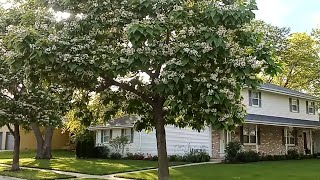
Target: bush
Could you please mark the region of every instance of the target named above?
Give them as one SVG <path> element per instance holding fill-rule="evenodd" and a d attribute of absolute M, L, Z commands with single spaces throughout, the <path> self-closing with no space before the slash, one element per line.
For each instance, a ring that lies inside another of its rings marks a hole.
<path fill-rule="evenodd" d="M 239 152 L 237 155 L 237 161 L 242 162 L 255 162 L 259 161 L 260 157 L 259 154 L 253 151 L 246 151 L 242 152 Z"/>
<path fill-rule="evenodd" d="M 241 148 L 241 146 L 240 142 L 237 142 L 233 141 L 228 143 L 225 151 L 226 155 L 225 158 L 227 162 L 231 162 L 232 163 L 237 161 L 237 156 Z"/>
<path fill-rule="evenodd" d="M 137 153 L 133 154 L 131 153 L 127 153 L 126 158 L 126 159 L 135 160 L 141 160 L 145 159 L 144 155 L 141 153 Z M 152 158 L 153 157 L 150 157 L 150 161 Z"/>
<path fill-rule="evenodd" d="M 186 154 L 183 158 L 184 161 L 195 163 L 202 162 L 206 162 L 210 161 L 210 157 L 208 153 L 202 150 L 192 150 L 194 149 L 190 150 L 190 152 Z"/>
<path fill-rule="evenodd" d="M 97 152 L 94 146 L 95 146 L 95 143 L 93 138 L 89 138 L 82 141 L 77 141 L 76 146 L 76 157 L 79 158 L 96 158 Z"/>
<path fill-rule="evenodd" d="M 295 149 L 289 149 L 287 152 L 287 159 L 300 159 L 300 156 L 297 150 Z"/>
<path fill-rule="evenodd" d="M 152 161 L 158 161 L 158 155 L 157 157 L 156 155 L 152 157 Z"/>
<path fill-rule="evenodd" d="M 95 147 L 95 152 L 97 152 L 96 157 L 98 158 L 107 159 L 109 157 L 110 149 L 106 146 L 103 146 L 99 147 Z"/>
<path fill-rule="evenodd" d="M 122 159 L 122 154 L 118 153 L 111 153 L 110 158 L 111 159 L 116 159 L 114 160 Z"/>

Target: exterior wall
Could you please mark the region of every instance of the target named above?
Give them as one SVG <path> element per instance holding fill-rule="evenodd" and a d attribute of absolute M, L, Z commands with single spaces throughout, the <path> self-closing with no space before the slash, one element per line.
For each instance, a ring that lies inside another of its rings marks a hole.
<path fill-rule="evenodd" d="M 211 133 L 210 128 L 206 128 L 205 130 L 201 132 L 195 131 L 189 128 L 182 129 L 171 126 L 167 126 L 166 129 L 167 147 L 168 155 L 172 155 L 177 154 L 182 155 L 191 150 L 189 149 L 202 149 L 206 150 L 210 154 L 212 154 L 211 149 L 212 151 L 211 141 L 212 143 L 211 137 Z M 156 140 L 155 131 L 148 133 L 144 131 L 140 132 L 135 131 L 134 134 L 133 143 L 130 143 L 125 149 L 125 153 L 142 153 L 146 155 L 157 155 L 157 147 Z M 96 134 L 96 145 L 101 144 L 101 131 L 97 129 Z M 112 137 L 114 138 L 121 135 L 121 129 L 112 129 Z"/>
<path fill-rule="evenodd" d="M 291 112 L 290 113 L 289 102 L 289 97 L 291 96 L 274 93 L 264 91 L 260 91 L 261 93 L 261 101 L 262 107 L 255 107 L 249 106 L 249 96 L 248 89 L 243 89 L 242 91 L 243 101 L 246 106 L 247 106 L 247 110 L 248 114 L 254 114 L 279 117 L 292 118 L 298 119 L 305 120 L 319 121 L 319 117 L 317 112 L 315 115 L 306 113 L 306 99 L 298 98 L 299 100 L 299 107 L 300 111 L 299 113 Z"/>
<path fill-rule="evenodd" d="M 0 150 L 4 150 L 6 145 L 6 136 L 7 132 L 9 132 L 8 128 L 5 126 L 4 127 L 0 127 L 0 132 L 2 132 L 1 148 Z"/>
<path fill-rule="evenodd" d="M 260 128 L 260 145 L 248 145 L 244 144 L 242 150 L 246 151 L 253 150 L 265 155 L 281 155 L 286 154 L 286 146 L 282 142 L 283 130 L 285 127 L 276 126 L 258 125 L 258 128 Z M 288 146 L 288 149 L 296 148 L 300 153 L 304 153 L 304 147 L 303 132 L 307 132 L 307 145 L 308 149 L 311 149 L 311 140 L 309 134 L 311 129 L 297 128 L 297 138 L 298 144 L 295 146 Z M 219 131 L 213 131 L 213 157 L 220 157 L 219 151 L 215 150 L 220 148 L 220 135 Z M 320 131 L 318 130 L 313 132 L 313 146 L 314 152 L 320 151 Z M 238 127 L 233 134 L 231 132 L 231 141 L 239 141 L 240 137 L 240 131 Z"/>
<path fill-rule="evenodd" d="M 60 129 L 56 129 L 54 132 L 53 136 L 52 145 L 52 149 L 66 149 L 70 142 L 69 132 L 62 133 L 62 130 Z M 21 142 L 20 147 L 21 150 L 35 150 L 37 146 L 36 145 L 36 140 L 34 135 L 32 131 L 29 131 L 21 130 L 20 134 L 21 138 Z M 9 132 L 10 132 L 6 126 L 0 128 L 0 132 L 3 132 L 2 143 L 2 150 L 6 149 L 5 148 L 6 138 L 6 133 Z"/>

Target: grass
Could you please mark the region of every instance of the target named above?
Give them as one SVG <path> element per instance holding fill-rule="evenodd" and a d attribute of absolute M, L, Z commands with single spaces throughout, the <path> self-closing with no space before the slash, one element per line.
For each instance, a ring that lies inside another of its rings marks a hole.
<path fill-rule="evenodd" d="M 114 160 L 92 159 L 76 159 L 74 152 L 64 151 L 54 151 L 53 154 L 54 158 L 50 160 L 37 160 L 33 158 L 35 156 L 35 152 L 21 152 L 21 156 L 20 163 L 22 166 L 29 167 L 34 167 L 44 169 L 51 169 L 72 172 L 77 172 L 86 174 L 99 175 L 104 175 L 122 172 L 128 172 L 138 170 L 149 169 L 157 167 L 157 161 L 128 160 Z M 12 152 L 0 152 L 0 163 L 7 164 L 11 164 L 12 160 Z"/>
<path fill-rule="evenodd" d="M 0 175 L 3 176 L 8 176 L 12 177 L 21 178 L 29 180 L 47 180 L 64 179 L 73 178 L 73 176 L 71 176 L 59 174 L 52 172 L 45 171 L 29 170 L 25 170 L 25 169 L 18 171 L 10 171 L 8 168 L 0 166 Z"/>
<path fill-rule="evenodd" d="M 281 161 L 265 162 L 261 162 L 246 164 L 210 164 L 193 166 L 170 169 L 170 179 L 177 180 L 192 180 L 205 179 L 228 180 L 273 180 L 277 179 L 286 180 L 320 180 L 320 160 L 292 160 L 290 161 Z M 157 180 L 157 171 L 146 171 L 148 172 L 134 173 L 129 173 L 119 176 L 125 178 L 145 180 Z"/>

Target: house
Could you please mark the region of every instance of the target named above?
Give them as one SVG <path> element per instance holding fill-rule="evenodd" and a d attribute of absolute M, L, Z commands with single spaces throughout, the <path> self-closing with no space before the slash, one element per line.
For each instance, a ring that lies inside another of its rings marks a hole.
<path fill-rule="evenodd" d="M 52 145 L 52 149 L 67 149 L 69 144 L 70 144 L 70 137 L 68 132 L 63 133 L 61 129 L 56 129 L 54 132 L 53 136 Z M 37 148 L 36 139 L 34 134 L 33 131 L 27 131 L 23 129 L 20 132 L 21 139 L 20 148 L 22 150 L 34 150 Z M 4 127 L 0 127 L 0 151 L 3 150 L 13 150 L 14 146 L 14 138 L 7 127 L 3 126 Z"/>
<path fill-rule="evenodd" d="M 96 146 L 107 146 L 110 140 L 118 136 L 126 136 L 130 143 L 126 146 L 124 154 L 129 153 L 142 153 L 145 155 L 157 155 L 157 148 L 155 131 L 149 132 L 144 131 L 138 132 L 133 129 L 134 123 L 137 119 L 137 117 L 125 116 L 120 118 L 112 120 L 105 125 L 89 127 L 89 130 L 96 132 Z M 166 126 L 167 142 L 167 147 L 168 155 L 183 155 L 188 152 L 192 149 L 200 149 L 205 151 L 211 154 L 212 149 L 211 136 L 211 129 L 208 127 L 200 132 L 187 128 L 182 129 L 172 126 Z"/>
<path fill-rule="evenodd" d="M 223 157 L 225 149 L 227 143 L 234 140 L 240 141 L 244 150 L 252 150 L 267 155 L 277 155 L 286 154 L 287 150 L 292 149 L 297 149 L 300 153 L 309 154 L 320 152 L 320 126 L 318 110 L 316 105 L 320 100 L 319 98 L 303 93 L 271 84 L 263 84 L 257 90 L 243 89 L 243 103 L 246 105 L 248 114 L 246 118 L 246 123 L 239 127 L 233 132 L 219 131 L 215 130 L 212 132 L 213 152 L 212 157 L 217 158 Z"/>
<path fill-rule="evenodd" d="M 252 150 L 267 155 L 285 154 L 290 149 L 297 149 L 300 153 L 309 154 L 320 152 L 320 125 L 317 104 L 320 100 L 319 98 L 303 93 L 271 84 L 262 84 L 257 90 L 247 89 L 242 89 L 243 102 L 247 107 L 247 115 L 245 124 L 238 127 L 235 131 L 229 132 L 222 130 L 212 130 L 210 126 L 200 132 L 191 130 L 190 128 L 181 129 L 173 126 L 166 126 L 168 155 L 178 154 L 183 155 L 191 149 L 202 149 L 208 152 L 212 158 L 220 158 L 225 156 L 225 149 L 228 142 L 233 141 L 240 141 L 244 150 Z M 155 132 L 146 133 L 145 131 L 139 132 L 133 130 L 133 125 L 136 117 L 125 116 L 114 120 L 104 125 L 91 127 L 88 129 L 96 132 L 96 146 L 100 146 L 107 145 L 110 139 L 119 136 L 127 136 L 131 143 L 125 149 L 126 152 L 156 155 L 157 151 L 156 145 Z"/>

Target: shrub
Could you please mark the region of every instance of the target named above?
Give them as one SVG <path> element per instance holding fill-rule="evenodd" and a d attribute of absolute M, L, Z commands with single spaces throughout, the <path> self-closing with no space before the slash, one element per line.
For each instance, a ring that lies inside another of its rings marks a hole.
<path fill-rule="evenodd" d="M 184 161 L 195 163 L 202 162 L 208 162 L 210 159 L 210 157 L 208 153 L 203 150 L 195 150 L 191 149 L 189 153 L 186 154 L 183 158 Z"/>
<path fill-rule="evenodd" d="M 297 150 L 295 149 L 289 149 L 287 152 L 287 159 L 300 159 L 300 156 Z"/>
<path fill-rule="evenodd" d="M 133 156 L 133 160 L 143 160 L 145 158 L 144 155 L 145 154 L 139 153 L 135 153 Z"/>
<path fill-rule="evenodd" d="M 95 147 L 95 152 L 97 153 L 96 156 L 98 158 L 107 159 L 109 157 L 110 149 L 106 146 L 102 146 L 98 147 Z"/>
<path fill-rule="evenodd" d="M 244 152 L 239 152 L 237 155 L 237 161 L 242 162 L 255 162 L 259 161 L 260 158 L 258 153 L 257 153 L 253 151 L 242 151 Z"/>
<path fill-rule="evenodd" d="M 156 155 L 152 157 L 152 161 L 158 161 L 158 155 L 157 157 Z"/>
<path fill-rule="evenodd" d="M 114 160 L 122 159 L 122 154 L 115 152 L 117 153 L 111 153 L 110 158 L 111 159 L 116 159 Z"/>
<path fill-rule="evenodd" d="M 116 152 L 122 152 L 120 153 L 124 154 L 124 149 L 125 147 L 129 142 L 128 138 L 124 136 L 119 136 L 111 140 L 110 141 L 109 143 L 111 147 L 113 147 Z"/>
<path fill-rule="evenodd" d="M 89 138 L 81 141 L 77 141 L 76 146 L 76 157 L 79 158 L 95 158 L 97 154 L 96 150 L 94 146 L 95 143 L 93 138 Z"/>
<path fill-rule="evenodd" d="M 225 151 L 226 155 L 225 157 L 226 161 L 231 162 L 236 162 L 237 160 L 237 156 L 241 148 L 241 146 L 240 142 L 233 141 L 228 143 Z"/>

